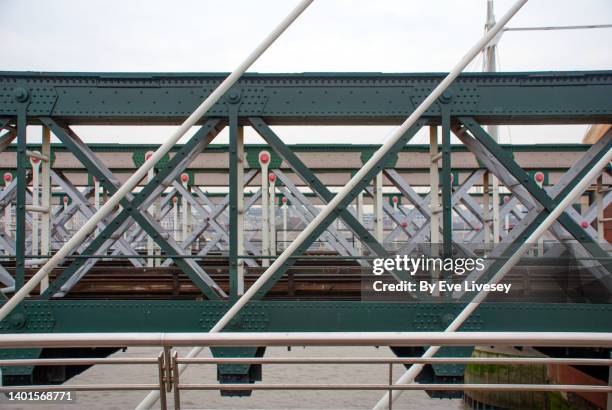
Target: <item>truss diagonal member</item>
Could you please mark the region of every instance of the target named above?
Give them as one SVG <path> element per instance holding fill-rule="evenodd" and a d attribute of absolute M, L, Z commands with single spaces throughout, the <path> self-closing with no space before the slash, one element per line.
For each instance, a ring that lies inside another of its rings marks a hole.
<path fill-rule="evenodd" d="M 215 206 L 199 188 L 195 190 L 197 196 L 206 203 L 210 203 L 211 207 L 211 212 L 207 211 L 193 196 L 189 194 L 182 184 L 177 181 L 173 181 L 173 186 L 192 206 L 196 211 L 201 214 L 204 223 L 200 224 L 181 245 L 184 250 L 188 247 L 210 226 L 215 232 L 220 234 L 219 238 L 229 242 L 229 237 L 225 230 L 217 221 L 217 219 L 222 219 L 223 212 L 229 204 L 229 195 L 226 196 L 220 206 Z M 257 170 L 251 170 L 245 174 L 243 180 L 245 185 L 251 182 L 257 173 Z M 245 240 L 245 249 L 250 253 L 255 254 L 255 249 L 249 242 Z M 252 267 L 257 266 L 253 259 L 246 259 L 245 263 Z M 245 213 L 248 208 L 245 207 Z M 226 222 L 222 220 L 222 223 Z"/>
<path fill-rule="evenodd" d="M 387 178 L 400 192 L 402 196 L 406 197 L 423 216 L 428 220 L 430 219 L 431 215 L 429 205 L 426 201 L 426 199 L 421 197 L 399 174 L 395 169 L 385 169 L 383 172 Z"/>
<path fill-rule="evenodd" d="M 170 203 L 172 196 L 175 195 L 176 191 L 173 187 L 170 191 L 166 192 L 160 204 L 159 221 L 163 220 L 166 216 L 172 209 L 172 205 Z M 130 243 L 138 243 L 144 239 L 147 234 L 140 225 L 135 225 L 127 234 L 127 241 Z M 149 207 L 154 200 L 156 195 L 152 195 L 149 200 L 146 201 Z M 115 256 L 119 254 L 119 253 L 116 249 L 110 254 Z M 122 232 L 120 236 L 116 231 L 114 237 L 120 238 L 123 234 Z M 130 218 L 131 223 L 133 224 L 136 222 Z M 162 186 L 166 188 L 166 184 Z M 132 226 L 130 225 L 126 230 Z"/>
<path fill-rule="evenodd" d="M 289 198 L 293 203 L 301 205 L 306 213 L 305 218 L 306 223 L 310 222 L 318 214 L 318 210 L 308 200 L 284 172 L 277 170 L 273 170 L 274 173 L 286 188 L 285 194 L 287 190 L 291 194 L 291 198 Z M 354 257 L 359 256 L 358 252 L 340 232 L 331 223 L 327 228 L 324 235 L 331 247 L 342 255 L 345 256 L 349 255 Z M 370 266 L 369 262 L 362 260 L 356 261 L 363 266 Z"/>
<path fill-rule="evenodd" d="M 141 191 L 132 197 L 131 193 L 128 199 L 121 199 L 123 208 L 113 219 L 106 228 L 102 230 L 88 246 L 85 254 L 95 254 L 106 241 L 115 241 L 119 236 L 113 236 L 119 228 L 126 229 L 129 224 L 128 218 L 132 217 L 136 222 L 148 227 L 150 232 L 155 235 L 161 228 L 149 218 L 144 217 L 149 214 L 145 211 L 140 212 L 139 208 L 147 209 L 152 203 L 183 170 L 191 160 L 209 144 L 220 131 L 221 121 L 212 118 L 206 122 L 165 166 L 161 168 L 153 180 L 146 185 Z M 177 264 L 203 292 L 208 297 L 214 299 L 224 294 L 207 275 L 203 276 L 203 270 L 192 260 L 178 260 Z M 80 267 L 84 263 L 84 259 L 77 259 L 52 282 L 42 297 L 51 297 Z M 111 172 L 107 168 L 99 169 L 86 159 L 93 154 L 87 154 L 81 158 L 90 172 L 98 178 L 110 192 L 114 192 L 116 188 L 104 176 Z M 158 237 L 157 239 L 163 250 L 169 254 L 181 254 L 180 250 L 171 238 Z M 64 129 L 57 126 L 54 121 L 48 119 L 47 124 L 60 137 L 67 141 L 68 146 L 80 152 L 79 147 L 71 144 L 72 138 L 64 133 Z"/>
<path fill-rule="evenodd" d="M 229 224 L 223 213 L 229 205 L 229 194 L 224 196 L 220 203 L 216 204 L 211 201 L 201 189 L 197 188 L 193 190 L 204 205 L 209 207 L 210 211 L 206 211 L 209 216 L 204 219 L 204 223 L 198 224 L 192 231 L 187 239 L 182 245 L 184 248 L 190 245 L 212 225 L 209 221 L 218 220 L 217 226 L 220 224 Z M 224 249 L 219 245 L 222 240 L 228 241 L 228 236 L 225 229 L 221 228 L 221 233 L 215 228 L 216 233 L 213 237 L 214 244 L 212 250 L 216 245 L 220 250 Z M 262 194 L 259 190 L 245 202 L 245 213 Z M 244 185 L 248 184 L 257 174 L 257 170 L 249 170 L 244 177 Z M 255 247 L 245 237 L 244 245 L 246 250 L 253 255 L 257 254 Z M 252 267 L 258 266 L 256 262 L 251 259 L 246 259 L 245 263 Z M 209 252 L 204 254 L 198 253 L 198 255 L 203 256 Z M 168 263 L 168 260 L 163 263 Z"/>
<path fill-rule="evenodd" d="M 51 174 L 52 180 L 64 190 L 78 207 L 81 213 L 87 218 L 92 217 L 95 212 L 95 208 L 89 202 L 83 194 L 59 171 L 51 170 Z M 123 239 L 121 238 L 116 241 L 116 248 L 125 255 L 135 255 L 138 253 Z M 130 262 L 136 267 L 141 267 L 145 265 L 144 260 L 140 258 L 129 258 Z M 105 221 L 100 221 L 100 226 L 103 230 L 107 225 Z"/>
<path fill-rule="evenodd" d="M 285 185 L 280 187 L 282 192 L 293 205 L 297 211 L 296 214 L 301 221 L 306 225 L 315 217 L 317 213 L 316 209 L 308 209 L 307 205 L 304 202 L 305 198 L 300 199 L 299 197 L 295 196 L 289 186 Z M 326 241 L 326 245 L 328 249 L 337 251 L 340 256 L 355 256 L 355 253 L 351 254 L 338 240 L 340 237 L 338 232 L 335 237 L 333 232 L 337 232 L 337 230 L 331 231 L 327 230 L 323 232 L 321 237 Z M 370 266 L 364 260 L 358 260 L 362 266 Z"/>
<path fill-rule="evenodd" d="M 408 255 L 412 253 L 419 243 L 423 243 L 426 242 L 430 235 L 430 227 L 431 219 L 428 219 L 417 231 L 415 235 L 400 249 L 399 254 Z M 455 207 L 464 196 L 467 195 L 468 190 L 473 186 L 481 175 L 476 171 L 461 184 L 458 189 L 454 191 L 451 197 L 451 207 Z M 429 202 L 429 194 L 423 200 Z"/>
<path fill-rule="evenodd" d="M 500 147 L 476 121 L 468 117 L 460 117 L 459 119 L 482 145 L 483 144 L 490 154 L 493 155 L 514 178 L 521 183 L 522 187 L 545 209 L 545 212 L 551 212 L 560 200 L 552 198 L 532 180 L 529 176 L 514 160 L 507 152 Z M 562 224 L 564 228 L 594 256 L 600 258 L 605 258 L 610 255 L 599 244 L 597 240 L 590 235 L 579 224 L 576 220 L 570 216 L 571 210 L 568 212 L 562 212 L 557 221 Z M 612 149 L 612 129 L 601 138 L 602 146 L 600 150 L 593 154 L 593 158 L 601 157 Z M 612 274 L 612 267 L 607 267 L 607 270 Z"/>
<path fill-rule="evenodd" d="M 408 227 L 404 228 L 402 225 L 402 217 L 404 214 L 398 207 L 398 212 L 395 211 L 394 208 L 385 201 L 383 201 L 382 206 L 384 213 L 388 215 L 391 220 L 398 226 L 401 231 L 408 235 L 409 233 Z M 372 198 L 375 198 L 374 188 L 370 186 L 365 188 L 365 192 Z M 386 238 L 383 242 L 384 243 L 386 242 Z M 399 212 L 402 216 L 398 215 Z"/>
<path fill-rule="evenodd" d="M 221 233 L 216 233 L 206 245 L 198 252 L 198 256 L 204 256 L 208 254 L 216 246 L 221 249 L 219 244 L 222 239 Z M 263 190 L 259 189 L 246 201 L 244 206 L 245 212 L 253 206 L 261 196 Z M 250 254 L 254 255 L 258 255 L 257 249 L 250 243 L 250 239 L 245 238 L 245 248 Z M 223 212 L 223 211 L 229 204 L 229 195 L 226 195 L 222 203 L 218 204 L 214 209 L 220 208 L 219 212 Z M 254 267 L 255 266 L 260 266 L 255 263 Z M 251 260 L 248 258 L 247 262 Z M 207 197 L 206 199 L 210 201 Z"/>

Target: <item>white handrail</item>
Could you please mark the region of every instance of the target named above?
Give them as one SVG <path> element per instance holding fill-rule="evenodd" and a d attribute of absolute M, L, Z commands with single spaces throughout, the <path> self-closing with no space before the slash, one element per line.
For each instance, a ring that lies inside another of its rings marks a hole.
<path fill-rule="evenodd" d="M 174 347 L 199 345 L 200 346 L 426 346 L 433 345 L 456 346 L 492 345 L 521 346 L 612 347 L 612 333 L 602 332 L 286 332 L 257 332 L 191 333 L 137 332 L 135 333 L 21 333 L 0 335 L 0 348 L 39 347 L 101 347 L 146 346 Z"/>

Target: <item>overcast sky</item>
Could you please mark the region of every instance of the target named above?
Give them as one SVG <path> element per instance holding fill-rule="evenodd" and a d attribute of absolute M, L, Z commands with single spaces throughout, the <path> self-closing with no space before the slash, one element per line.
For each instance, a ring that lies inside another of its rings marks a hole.
<path fill-rule="evenodd" d="M 0 8 L 4 23 L 0 27 L 3 49 L 0 70 L 55 71 L 135 71 L 230 72 L 294 6 L 298 0 L 215 0 L 203 1 L 87 0 L 0 0 Z M 376 0 L 316 0 L 309 8 L 250 70 L 255 72 L 360 71 L 391 72 L 447 72 L 483 33 L 486 0 Z M 612 69 L 612 29 L 543 32 L 512 32 L 504 34 L 499 45 L 500 71 L 577 70 Z M 612 0 L 530 0 L 508 25 L 514 27 L 612 23 Z M 381 143 L 391 127 L 275 127 L 287 142 Z M 88 142 L 162 142 L 173 127 L 74 127 Z M 502 127 L 501 142 L 528 143 L 580 142 L 585 126 L 540 127 Z M 495 0 L 496 17 L 500 17 L 515 0 Z M 480 62 L 470 65 L 470 71 L 480 71 Z M 37 130 L 32 130 L 32 140 L 37 141 Z M 257 142 L 250 132 L 246 141 Z M 420 135 L 416 142 L 425 142 L 425 135 Z M 222 135 L 217 143 L 226 141 L 226 135 Z"/>

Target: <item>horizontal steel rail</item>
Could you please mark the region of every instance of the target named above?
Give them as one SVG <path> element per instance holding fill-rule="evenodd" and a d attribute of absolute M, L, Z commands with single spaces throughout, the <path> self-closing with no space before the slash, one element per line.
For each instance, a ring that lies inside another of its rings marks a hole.
<path fill-rule="evenodd" d="M 276 332 L 208 333 L 174 333 L 152 332 L 150 333 L 60 333 L 8 334 L 0 335 L 0 348 L 49 347 L 106 347 L 129 346 L 155 346 L 166 347 L 189 346 L 425 346 L 434 345 L 457 346 L 491 345 L 508 346 L 551 346 L 594 347 L 612 347 L 612 333 L 576 332 L 461 332 L 454 333 L 444 332 L 294 332 L 290 333 Z"/>
<path fill-rule="evenodd" d="M 280 384 L 224 384 L 221 386 L 217 384 L 178 384 L 179 390 L 243 390 L 319 390 L 323 391 L 328 390 L 378 390 L 382 391 L 395 390 L 425 390 L 448 391 L 518 391 L 541 392 L 545 391 L 568 392 L 582 392 L 605 393 L 612 392 L 612 387 L 605 386 L 585 385 L 560 385 L 538 384 L 421 384 L 404 384 L 402 385 L 394 384 L 296 384 L 278 383 Z"/>

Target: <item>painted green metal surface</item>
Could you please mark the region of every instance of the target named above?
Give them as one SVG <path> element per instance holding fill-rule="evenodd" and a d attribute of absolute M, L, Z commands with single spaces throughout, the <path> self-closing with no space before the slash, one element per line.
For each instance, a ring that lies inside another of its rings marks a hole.
<path fill-rule="evenodd" d="M 53 332 L 207 332 L 231 305 L 230 301 L 149 300 L 29 300 L 24 302 L 25 320 L 18 323 L 10 316 L 0 323 L 0 333 L 28 332 L 36 333 Z M 251 301 L 234 321 L 228 324 L 227 331 L 414 331 L 434 331 L 443 329 L 463 307 L 464 303 L 436 303 L 333 301 L 258 301 Z M 573 331 L 612 332 L 612 304 L 508 303 L 487 302 L 481 305 L 461 329 L 465 331 Z"/>
<path fill-rule="evenodd" d="M 63 117 L 73 123 L 101 123 L 142 122 L 176 123 L 188 115 L 224 79 L 224 74 L 138 73 L 52 73 L 0 72 L 0 116 L 16 115 L 17 105 L 13 96 L 18 87 L 28 90 L 32 96 L 27 115 Z M 263 116 L 268 123 L 310 123 L 323 120 L 338 123 L 396 123 L 411 113 L 415 108 L 443 78 L 446 74 L 307 73 L 303 74 L 247 74 L 235 86 L 241 97 L 240 116 Z M 579 121 L 587 117 L 604 119 L 612 114 L 609 99 L 612 89 L 612 71 L 590 72 L 482 73 L 462 74 L 447 91 L 453 97 L 449 107 L 452 116 L 467 115 L 478 117 L 481 123 L 530 121 L 566 122 Z M 227 105 L 222 100 L 210 110 L 211 116 L 225 116 L 229 114 Z M 440 106 L 436 103 L 426 112 L 426 116 L 440 116 Z"/>

